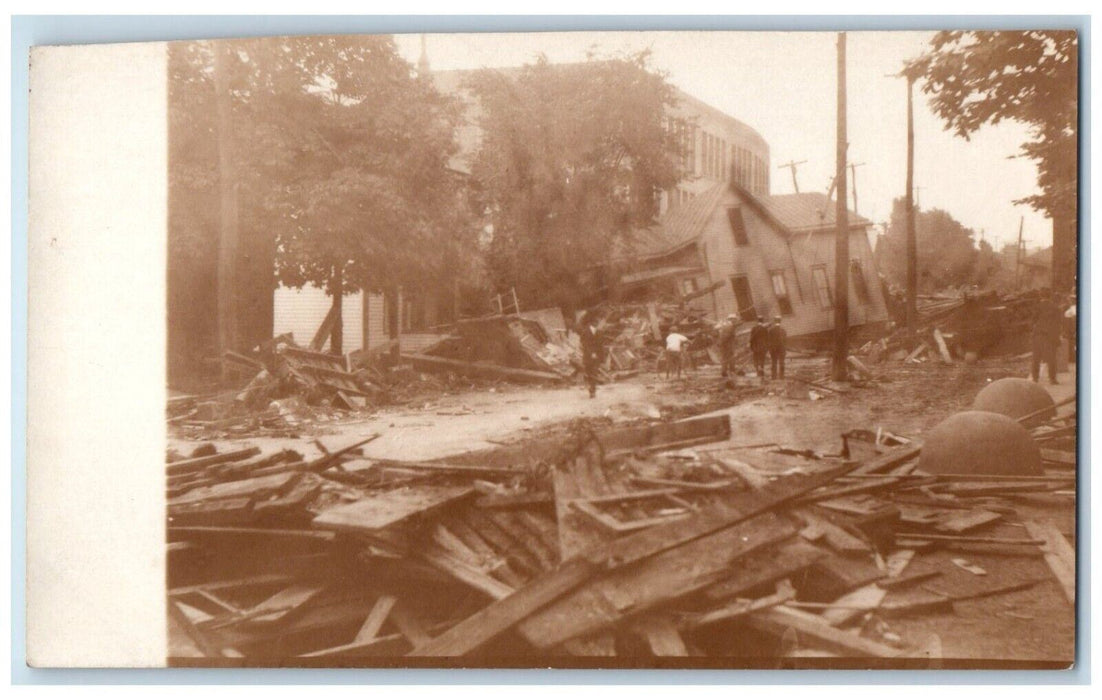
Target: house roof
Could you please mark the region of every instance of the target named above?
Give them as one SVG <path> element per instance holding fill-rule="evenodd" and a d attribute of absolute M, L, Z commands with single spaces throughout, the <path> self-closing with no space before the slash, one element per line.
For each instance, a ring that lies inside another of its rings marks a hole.
<path fill-rule="evenodd" d="M 824 229 L 834 230 L 836 201 L 828 198 L 823 192 L 806 192 L 797 194 L 773 195 L 757 198 L 775 219 L 791 232 L 805 232 Z M 849 227 L 870 226 L 871 221 L 847 209 Z"/>
<path fill-rule="evenodd" d="M 785 233 L 832 232 L 835 226 L 835 203 L 823 193 L 815 192 L 781 195 L 756 196 L 732 183 L 718 183 L 683 204 L 669 210 L 656 225 L 637 233 L 634 248 L 636 256 L 651 257 L 670 253 L 696 240 L 728 188 L 734 189 L 744 201 Z M 853 228 L 869 226 L 872 222 L 849 210 L 849 226 Z"/>
<path fill-rule="evenodd" d="M 672 252 L 694 241 L 701 232 L 707 220 L 722 197 L 727 187 L 726 183 L 718 183 L 685 202 L 668 210 L 655 226 L 637 232 L 634 244 L 634 253 L 639 256 L 648 257 Z"/>

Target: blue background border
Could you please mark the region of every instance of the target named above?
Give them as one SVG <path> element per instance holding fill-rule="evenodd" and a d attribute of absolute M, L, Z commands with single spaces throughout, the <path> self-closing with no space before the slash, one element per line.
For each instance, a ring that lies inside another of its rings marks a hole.
<path fill-rule="evenodd" d="M 1090 221 L 1090 16 L 1081 16 L 659 16 L 194 16 L 12 16 L 12 206 L 11 219 L 12 349 L 12 446 L 11 679 L 13 684 L 349 684 L 489 684 L 556 683 L 619 684 L 629 683 L 672 684 L 1082 684 L 1090 683 L 1090 513 L 1089 429 L 1080 432 L 1079 450 L 1080 475 L 1077 523 L 1079 530 L 1078 629 L 1075 668 L 1071 671 L 906 671 L 579 670 L 163 669 L 31 669 L 25 665 L 25 546 L 26 448 L 28 54 L 30 46 L 200 39 L 291 34 L 625 30 L 903 30 L 1064 28 L 1080 32 L 1080 195 L 1079 300 L 1089 299 Z M 1079 410 L 1081 425 L 1089 425 L 1090 335 L 1086 317 L 1079 315 Z"/>

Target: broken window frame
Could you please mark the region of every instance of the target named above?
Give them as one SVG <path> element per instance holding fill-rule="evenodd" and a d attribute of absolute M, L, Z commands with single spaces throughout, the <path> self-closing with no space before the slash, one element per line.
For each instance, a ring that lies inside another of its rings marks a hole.
<path fill-rule="evenodd" d="M 787 316 L 792 316 L 794 312 L 783 269 L 778 269 L 769 271 L 773 292 L 778 304 L 781 314 Z"/>

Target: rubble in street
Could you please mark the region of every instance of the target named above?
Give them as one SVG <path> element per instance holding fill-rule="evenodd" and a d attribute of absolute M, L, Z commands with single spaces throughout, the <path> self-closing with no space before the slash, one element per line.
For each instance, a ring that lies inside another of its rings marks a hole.
<path fill-rule="evenodd" d="M 770 657 L 793 667 L 847 664 L 861 667 L 938 662 L 941 642 L 922 631 L 983 600 L 1018 601 L 1052 585 L 1075 607 L 1074 536 L 1056 515 L 1075 501 L 1074 398 L 1009 418 L 1038 448 L 1040 463 L 1029 475 L 997 469 L 927 470 L 920 438 L 857 425 L 840 438 L 835 454 L 793 447 L 738 433 L 726 413 L 616 427 L 578 419 L 567 433 L 424 462 L 363 456 L 375 432 L 341 446 L 315 442 L 322 456 L 307 460 L 297 451 L 242 443 L 219 451 L 209 444 L 167 461 L 170 655 L 177 665 L 415 665 L 443 657 L 464 665 L 575 666 L 581 663 L 617 665 L 616 659 L 723 658 L 725 664 L 753 666 Z M 314 355 L 281 351 L 287 378 L 332 396 L 370 397 L 378 381 L 343 387 L 346 371 L 316 364 Z M 625 341 L 641 331 L 635 316 L 619 316 L 604 329 Z M 1030 615 L 1005 602 L 1004 614 Z"/>

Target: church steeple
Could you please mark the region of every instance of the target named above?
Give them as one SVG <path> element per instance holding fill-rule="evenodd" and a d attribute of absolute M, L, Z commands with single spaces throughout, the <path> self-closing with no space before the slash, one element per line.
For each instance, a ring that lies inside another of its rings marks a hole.
<path fill-rule="evenodd" d="M 419 77 L 427 77 L 430 71 L 430 67 L 427 53 L 426 42 L 426 38 L 425 34 L 421 34 L 420 38 L 421 44 L 421 52 L 417 64 L 417 72 Z"/>

